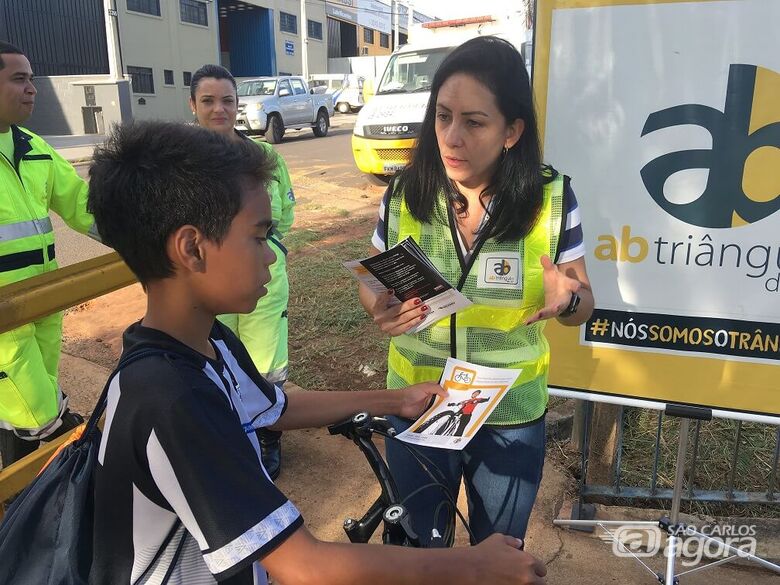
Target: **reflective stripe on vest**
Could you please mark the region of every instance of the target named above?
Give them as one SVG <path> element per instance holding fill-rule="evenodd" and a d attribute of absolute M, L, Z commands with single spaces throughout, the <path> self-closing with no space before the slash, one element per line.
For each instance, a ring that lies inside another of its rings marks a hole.
<path fill-rule="evenodd" d="M 44 218 L 29 220 L 11 224 L 0 225 L 0 244 L 13 240 L 49 233 L 53 231 L 53 227 L 50 219 L 48 216 Z"/>
<path fill-rule="evenodd" d="M 549 346 L 543 334 L 544 321 L 526 327 L 523 322 L 544 305 L 543 273 L 539 258 L 545 254 L 554 259 L 561 230 L 563 198 L 563 176 L 559 175 L 544 187 L 543 206 L 535 226 L 523 240 L 500 243 L 490 237 L 477 249 L 465 275 L 458 254 L 457 236 L 443 197 L 439 198 L 430 223 L 422 224 L 413 217 L 400 194 L 394 194 L 389 203 L 387 243 L 389 248 L 409 236 L 415 239 L 448 281 L 464 293 L 474 304 L 416 334 L 396 337 L 391 340 L 388 361 L 388 388 L 439 379 L 447 357 L 451 356 L 485 366 L 522 369 L 518 382 L 502 401 L 488 420 L 492 424 L 517 424 L 534 420 L 543 415 L 547 400 L 547 373 L 549 361 Z M 506 262 L 518 273 L 512 286 L 497 286 L 487 281 L 485 273 L 493 259 Z"/>

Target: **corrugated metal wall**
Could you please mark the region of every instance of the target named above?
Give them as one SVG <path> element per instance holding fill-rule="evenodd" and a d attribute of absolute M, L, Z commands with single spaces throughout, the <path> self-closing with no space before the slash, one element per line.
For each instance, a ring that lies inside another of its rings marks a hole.
<path fill-rule="evenodd" d="M 328 58 L 338 58 L 342 57 L 341 52 L 341 29 L 340 31 L 341 21 L 328 17 L 327 22 L 328 35 L 327 39 L 328 45 Z"/>
<path fill-rule="evenodd" d="M 228 13 L 230 65 L 232 74 L 237 77 L 268 76 L 276 75 L 276 65 L 274 45 L 273 13 L 270 9 L 256 8 L 252 10 L 232 11 Z"/>
<path fill-rule="evenodd" d="M 41 76 L 109 74 L 109 70 L 103 4 L 103 0 L 0 0 L 0 38 L 12 43 L 24 51 L 30 61 L 35 74 Z"/>

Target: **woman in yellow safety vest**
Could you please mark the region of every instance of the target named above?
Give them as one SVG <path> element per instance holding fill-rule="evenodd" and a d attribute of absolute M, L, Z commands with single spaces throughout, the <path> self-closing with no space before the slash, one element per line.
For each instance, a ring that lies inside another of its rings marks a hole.
<path fill-rule="evenodd" d="M 241 339 L 259 372 L 269 381 L 278 385 L 283 385 L 288 376 L 288 326 L 287 311 L 289 288 L 286 266 L 286 249 L 280 241 L 293 224 L 295 199 L 288 170 L 283 158 L 268 143 L 256 141 L 257 146 L 269 152 L 277 163 L 272 182 L 267 187 L 271 201 L 273 226 L 273 234 L 268 239 L 278 259 L 270 266 L 272 279 L 267 286 L 267 294 L 260 299 L 254 311 L 249 314 L 222 315 L 219 319 Z M 199 125 L 210 129 L 236 140 L 250 140 L 245 135 L 235 130 L 238 102 L 236 81 L 228 70 L 218 65 L 205 65 L 192 75 L 190 105 Z M 279 475 L 281 463 L 281 433 L 264 429 L 258 432 L 262 449 L 263 464 L 273 480 Z"/>
<path fill-rule="evenodd" d="M 412 162 L 388 187 L 372 242 L 378 253 L 412 236 L 444 276 L 474 304 L 416 333 L 407 333 L 430 310 L 420 298 L 390 305 L 392 291 L 378 296 L 361 286 L 361 302 L 384 332 L 392 336 L 388 360 L 388 388 L 401 388 L 417 382 L 438 380 L 449 356 L 480 365 L 522 370 L 516 383 L 463 451 L 419 447 L 438 468 L 452 498 L 457 498 L 461 477 L 465 481 L 471 527 L 477 542 L 497 531 L 523 539 L 541 478 L 544 459 L 549 347 L 543 333 L 546 320 L 555 318 L 565 326 L 578 326 L 589 318 L 595 305 L 586 271 L 579 212 L 569 179 L 542 162 L 530 84 L 523 58 L 509 42 L 490 36 L 474 38 L 457 48 L 443 61 L 433 80 L 430 97 Z M 410 512 L 416 532 L 424 542 L 430 540 L 433 528 L 443 531 L 447 498 L 440 487 L 426 487 L 432 479 L 397 441 L 387 442 L 387 460 Z M 411 422 L 395 418 L 396 431 L 406 429 Z"/>

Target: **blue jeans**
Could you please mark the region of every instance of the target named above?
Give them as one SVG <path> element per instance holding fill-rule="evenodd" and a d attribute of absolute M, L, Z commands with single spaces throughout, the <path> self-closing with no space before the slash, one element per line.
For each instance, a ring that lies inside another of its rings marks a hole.
<path fill-rule="evenodd" d="M 469 523 L 477 543 L 497 532 L 520 538 L 524 538 L 532 508 L 541 482 L 545 451 L 545 424 L 543 419 L 533 425 L 517 428 L 483 427 L 462 451 L 449 450 L 405 444 L 417 452 L 426 456 L 439 470 L 431 469 L 432 473 L 447 486 L 453 500 L 457 499 L 461 476 L 464 480 L 468 502 Z M 407 499 L 405 505 L 411 516 L 413 526 L 423 544 L 429 543 L 433 527 L 443 534 L 448 518 L 440 504 L 447 499 L 440 487 L 428 487 Z M 387 461 L 402 498 L 407 498 L 412 492 L 433 481 L 403 445 L 395 440 L 386 440 Z M 399 433 L 411 425 L 409 421 L 392 416 L 388 417 Z"/>

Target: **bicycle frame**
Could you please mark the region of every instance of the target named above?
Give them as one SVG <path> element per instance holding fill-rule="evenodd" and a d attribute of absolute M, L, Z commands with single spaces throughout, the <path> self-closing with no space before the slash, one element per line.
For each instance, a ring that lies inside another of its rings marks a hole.
<path fill-rule="evenodd" d="M 350 541 L 354 543 L 367 543 L 378 527 L 380 522 L 384 522 L 382 539 L 384 544 L 414 547 L 420 547 L 419 538 L 412 528 L 409 514 L 403 504 L 395 482 L 385 461 L 373 442 L 372 437 L 374 433 L 389 437 L 395 436 L 395 430 L 385 418 L 371 416 L 366 412 L 360 413 L 345 421 L 328 426 L 330 435 L 342 435 L 355 443 L 366 458 L 381 487 L 381 494 L 359 521 L 348 517 L 344 523 L 344 529 Z"/>

